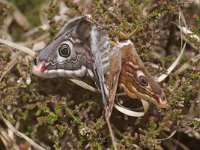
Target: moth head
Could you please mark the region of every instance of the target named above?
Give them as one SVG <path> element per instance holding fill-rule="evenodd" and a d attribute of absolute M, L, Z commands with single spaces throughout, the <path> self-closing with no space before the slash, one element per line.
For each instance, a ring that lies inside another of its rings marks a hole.
<path fill-rule="evenodd" d="M 60 77 L 81 77 L 87 74 L 87 69 L 91 69 L 91 65 L 92 57 L 90 50 L 90 47 L 88 43 L 89 38 L 90 34 L 89 34 L 91 26 L 91 23 L 88 21 L 83 17 L 77 17 L 77 18 L 70 20 L 60 31 L 54 39 L 46 48 L 42 50 L 34 60 L 33 62 L 33 66 L 32 70 L 35 75 L 46 78 Z"/>
<path fill-rule="evenodd" d="M 132 43 L 130 45 L 130 43 L 125 45 L 121 48 L 122 56 L 122 69 L 120 77 L 120 85 L 124 90 L 130 97 L 142 99 L 153 103 L 158 106 L 162 108 L 167 107 L 167 103 L 165 95 L 162 89 L 161 88 L 149 73 L 144 66 L 142 62 L 137 54 L 135 49 Z"/>

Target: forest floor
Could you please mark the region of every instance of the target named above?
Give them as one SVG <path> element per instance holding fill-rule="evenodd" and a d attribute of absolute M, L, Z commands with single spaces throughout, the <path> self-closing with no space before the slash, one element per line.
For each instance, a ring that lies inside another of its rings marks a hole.
<path fill-rule="evenodd" d="M 117 140 L 117 147 L 120 149 L 143 149 L 158 150 L 162 149 L 169 150 L 200 150 L 200 144 L 200 27 L 200 0 L 180 1 L 161 0 L 157 1 L 121 0 L 117 1 L 111 0 L 106 1 L 90 0 L 22 0 L 0 0 L 0 34 L 0 149 L 27 150 L 31 147 L 37 149 L 113 149 L 111 138 L 105 121 L 103 115 L 104 109 L 100 94 L 89 91 L 78 86 L 73 83 L 66 78 L 44 79 L 34 76 L 31 70 L 32 63 L 36 53 L 38 53 L 52 41 L 57 33 L 69 19 L 86 14 L 91 14 L 96 23 L 107 29 L 111 40 L 115 42 L 129 39 L 133 42 L 137 52 L 149 72 L 162 82 L 159 83 L 165 93 L 169 107 L 166 109 L 159 108 L 152 103 L 146 113 L 143 117 L 134 117 L 128 116 L 114 109 L 111 116 L 110 121 Z M 123 105 L 129 109 L 143 112 L 142 105 L 140 100 L 133 100 L 125 96 L 116 96 L 117 101 L 123 101 Z M 166 76 L 162 81 L 159 77 L 163 75 Z M 89 81 L 87 82 L 95 86 L 93 82 Z M 119 95 L 120 89 L 117 90 Z"/>

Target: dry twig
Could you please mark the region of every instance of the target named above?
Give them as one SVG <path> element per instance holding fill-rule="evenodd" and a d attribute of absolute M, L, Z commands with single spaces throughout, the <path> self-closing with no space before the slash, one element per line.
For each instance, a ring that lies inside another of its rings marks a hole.
<path fill-rule="evenodd" d="M 35 52 L 28 48 L 14 43 L 10 41 L 3 39 L 0 38 L 0 43 L 4 44 L 16 49 L 28 54 L 32 56 L 33 58 L 35 56 Z"/>
<path fill-rule="evenodd" d="M 32 145 L 35 149 L 40 150 L 45 150 L 45 149 L 36 143 L 31 139 L 22 133 L 17 130 L 10 122 L 3 117 L 2 113 L 0 113 L 0 117 L 2 121 L 6 124 L 6 126 L 18 136 L 24 139 L 29 143 L 31 144 L 29 145 Z"/>

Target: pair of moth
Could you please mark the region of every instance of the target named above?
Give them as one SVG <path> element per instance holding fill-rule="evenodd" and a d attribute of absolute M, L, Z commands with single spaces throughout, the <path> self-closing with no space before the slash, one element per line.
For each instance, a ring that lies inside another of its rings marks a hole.
<path fill-rule="evenodd" d="M 34 60 L 32 71 L 37 76 L 45 78 L 63 77 L 74 78 L 80 78 L 86 76 L 92 79 L 95 83 L 102 96 L 103 101 L 105 108 L 105 117 L 111 136 L 114 149 L 117 149 L 115 139 L 109 120 L 112 110 L 118 86 L 131 98 L 142 99 L 153 103 L 160 107 L 166 107 L 167 105 L 165 95 L 160 87 L 145 68 L 134 47 L 133 43 L 129 40 L 116 43 L 111 42 L 107 30 L 96 24 L 95 24 L 90 15 L 85 15 L 69 20 L 60 31 L 51 43 L 43 50 L 39 54 Z"/>
<path fill-rule="evenodd" d="M 109 119 L 112 109 L 116 94 L 117 87 L 120 87 L 129 97 L 134 98 L 142 99 L 153 103 L 160 107 L 166 107 L 167 103 L 163 91 L 153 78 L 145 68 L 134 47 L 133 43 L 129 40 L 123 41 L 118 43 L 114 43 L 110 41 L 107 30 L 96 24 L 95 24 L 90 15 L 86 15 L 69 20 L 59 32 L 52 42 L 43 50 L 39 54 L 34 60 L 34 62 L 32 70 L 35 75 L 46 78 L 62 77 L 75 78 L 80 78 L 86 76 L 93 80 L 101 93 L 104 105 L 105 105 L 105 112 Z"/>

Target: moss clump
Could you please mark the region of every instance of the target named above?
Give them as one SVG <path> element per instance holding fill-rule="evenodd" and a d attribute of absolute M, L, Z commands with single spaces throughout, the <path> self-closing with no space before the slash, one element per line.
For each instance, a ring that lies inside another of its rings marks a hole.
<path fill-rule="evenodd" d="M 102 116 L 103 108 L 100 95 L 80 88 L 65 79 L 41 79 L 32 75 L 30 71 L 31 58 L 19 52 L 19 57 L 15 66 L 8 72 L 0 83 L 0 109 L 4 116 L 13 124 L 19 124 L 19 130 L 47 149 L 104 149 L 108 148 L 113 149 L 107 126 Z M 95 22 L 108 29 L 109 35 L 113 41 L 120 41 L 126 39 L 132 40 L 139 54 L 144 62 L 149 61 L 161 67 L 157 69 L 148 67 L 149 71 L 157 75 L 165 72 L 172 62 L 174 62 L 179 53 L 181 44 L 180 32 L 174 24 L 178 24 L 178 18 L 179 5 L 185 11 L 194 9 L 194 21 L 185 15 L 187 21 L 191 25 L 190 27 L 195 34 L 199 35 L 199 7 L 192 6 L 187 8 L 184 3 L 178 4 L 173 1 L 132 1 L 128 0 L 122 1 L 100 1 L 96 0 L 91 3 L 84 1 L 62 0 L 70 8 L 65 15 L 70 18 L 86 13 L 90 13 L 93 17 Z M 183 58 L 177 66 L 179 68 L 185 63 L 190 63 L 189 67 L 178 74 L 170 74 L 168 78 L 161 84 L 165 93 L 170 106 L 167 110 L 161 110 L 152 105 L 146 115 L 141 118 L 128 117 L 114 110 L 111 117 L 112 126 L 117 138 L 118 146 L 121 149 L 170 149 L 172 145 L 181 146 L 173 141 L 178 141 L 192 149 L 195 148 L 195 140 L 198 140 L 199 130 L 200 125 L 199 120 L 199 102 L 200 74 L 199 69 L 200 61 L 190 61 L 192 57 L 196 56 L 199 52 L 198 48 L 187 45 Z M 29 1 L 22 0 L 13 2 L 28 19 L 33 27 L 40 25 L 39 14 L 40 7 L 47 1 Z M 47 12 L 48 18 L 51 26 L 49 30 L 52 36 L 45 39 L 39 40 L 46 42 L 53 37 L 63 24 L 55 22 L 55 15 L 59 15 L 59 0 L 51 0 Z M 8 27 L 8 33 L 16 39 L 21 39 L 26 44 L 30 46 L 31 41 L 36 39 L 44 33 L 39 32 L 28 37 L 21 35 L 25 32 L 16 22 Z M 0 46 L 0 76 L 12 58 L 13 52 L 10 48 L 4 46 Z M 8 16 L 13 13 L 8 9 L 4 9 L 4 14 L 0 20 L 6 20 Z M 129 99 L 123 102 L 129 106 L 136 105 L 141 105 L 136 102 Z M 159 140 L 168 136 L 175 130 L 178 132 L 169 140 Z M 198 47 L 199 43 L 193 39 L 188 38 L 189 41 Z M 193 141 L 193 147 L 185 141 Z M 5 21 L 2 28 L 5 32 Z M 181 138 L 183 134 L 189 137 Z M 18 145 L 19 138 L 15 138 Z M 31 80 L 30 84 L 26 80 Z"/>

